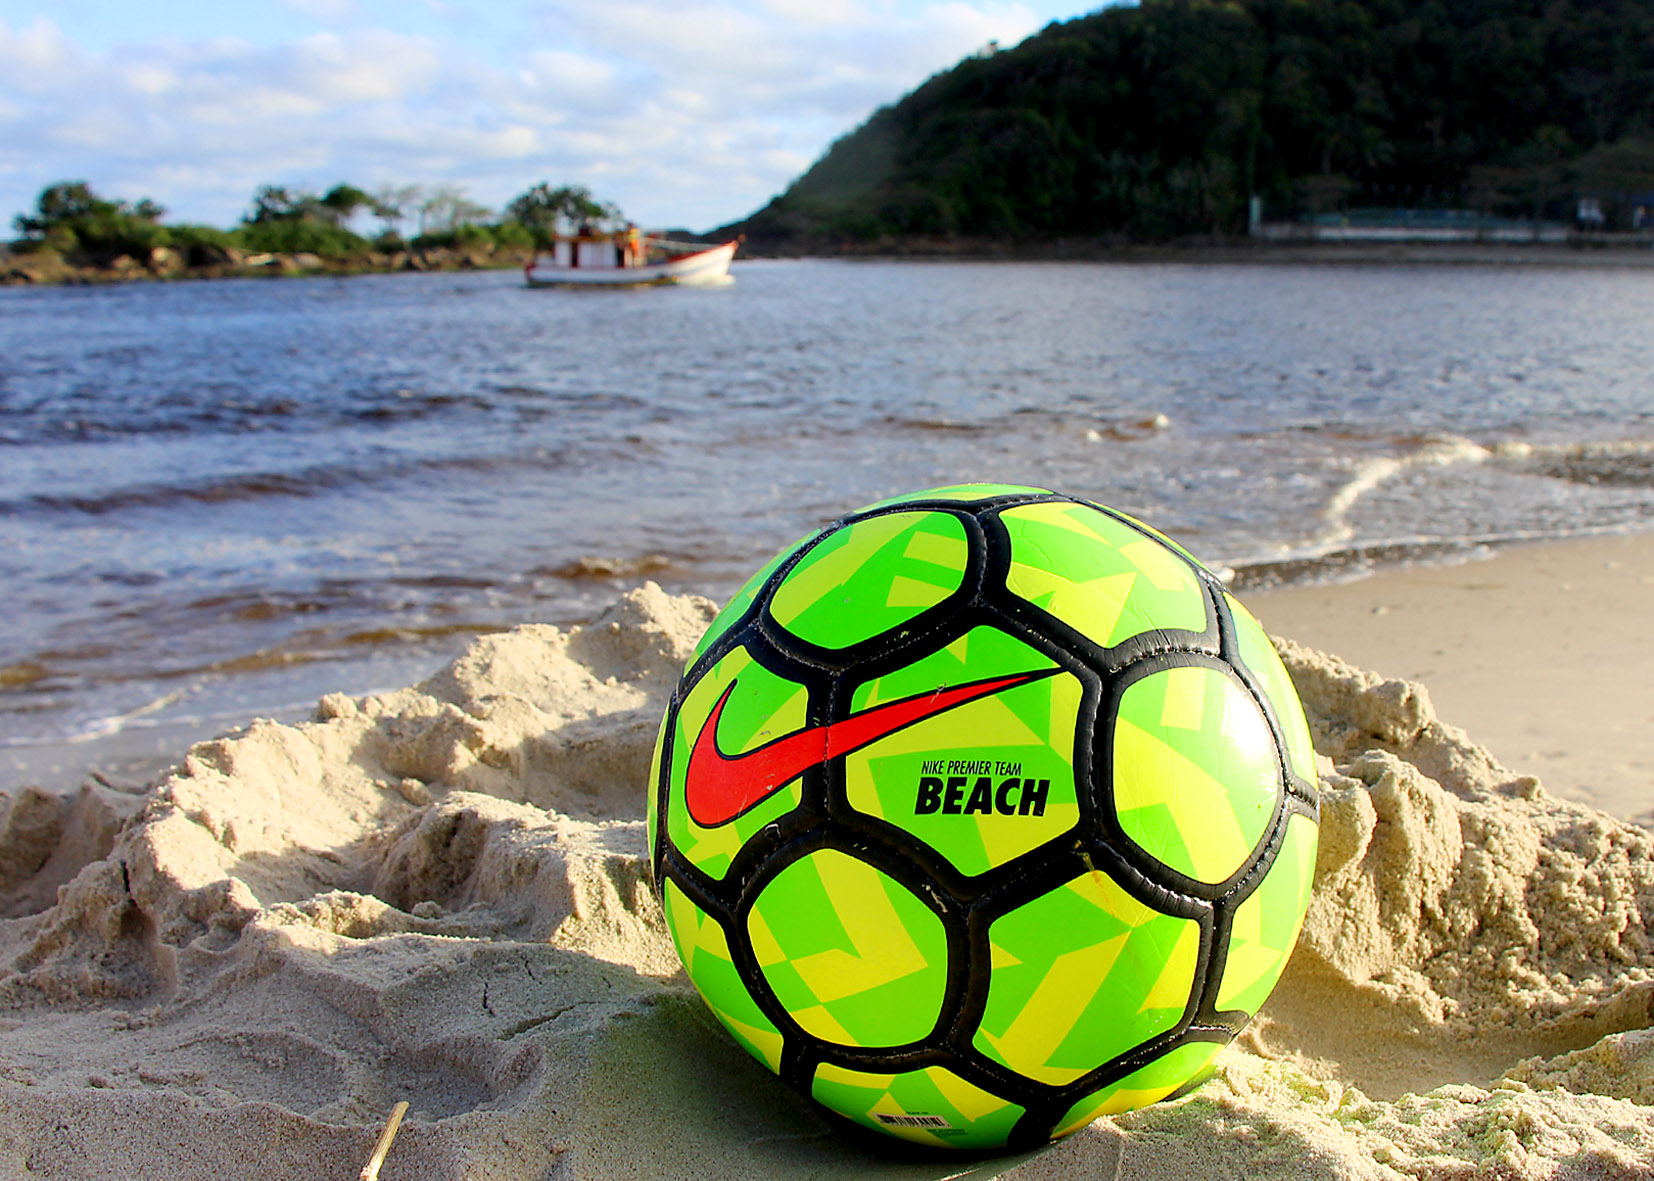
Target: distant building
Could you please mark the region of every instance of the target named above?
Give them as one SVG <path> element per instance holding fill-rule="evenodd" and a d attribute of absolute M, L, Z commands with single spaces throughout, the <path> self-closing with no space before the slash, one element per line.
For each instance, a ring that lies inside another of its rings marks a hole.
<path fill-rule="evenodd" d="M 1338 212 L 1312 215 L 1291 222 L 1266 222 L 1258 209 L 1249 224 L 1250 235 L 1269 241 L 1367 242 L 1508 242 L 1566 242 L 1571 228 L 1564 223 L 1493 217 L 1473 210 L 1453 209 L 1415 209 L 1361 208 Z"/>

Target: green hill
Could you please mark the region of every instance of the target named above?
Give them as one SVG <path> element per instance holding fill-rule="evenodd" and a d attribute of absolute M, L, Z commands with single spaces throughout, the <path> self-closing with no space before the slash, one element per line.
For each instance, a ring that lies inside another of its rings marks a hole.
<path fill-rule="evenodd" d="M 831 248 L 926 239 L 1042 241 L 1078 237 L 1130 242 L 1245 233 L 1252 193 L 1274 217 L 1352 206 L 1459 207 L 1518 216 L 1568 216 L 1578 193 L 1599 195 L 1611 227 L 1630 228 L 1636 204 L 1654 200 L 1654 0 L 1145 0 L 1048 27 L 1012 50 L 965 60 L 869 118 L 763 209 L 735 226 L 757 250 Z"/>

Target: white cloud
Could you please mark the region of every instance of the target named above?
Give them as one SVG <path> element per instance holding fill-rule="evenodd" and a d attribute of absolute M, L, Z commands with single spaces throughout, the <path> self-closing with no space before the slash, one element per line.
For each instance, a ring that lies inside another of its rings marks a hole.
<path fill-rule="evenodd" d="M 153 96 L 160 95 L 173 88 L 177 80 L 173 71 L 163 66 L 138 63 L 122 67 L 128 86 L 136 93 Z"/>
<path fill-rule="evenodd" d="M 437 82 L 443 67 L 436 48 L 425 41 L 377 31 L 368 31 L 347 36 L 324 32 L 297 44 L 284 64 L 284 83 L 293 90 L 314 97 L 331 108 L 367 101 L 403 99 Z"/>
<path fill-rule="evenodd" d="M 556 112 L 545 108 L 570 109 L 594 114 L 611 112 L 626 105 L 632 98 L 627 78 L 614 63 L 560 50 L 536 50 L 527 55 L 519 77 L 524 85 L 523 90 L 501 88 L 496 100 L 509 110 L 538 111 L 554 116 Z"/>
<path fill-rule="evenodd" d="M 38 15 L 28 27 L 14 30 L 0 19 L 0 75 L 7 89 L 29 92 L 50 87 L 63 77 L 81 74 L 85 66 L 84 56 L 50 19 Z"/>
<path fill-rule="evenodd" d="M 83 178 L 114 197 L 152 196 L 182 219 L 228 224 L 244 213 L 256 184 L 464 184 L 473 198 L 497 208 L 535 181 L 583 183 L 646 223 L 710 227 L 757 209 L 873 110 L 993 38 L 1009 46 L 1042 22 L 1023 3 L 903 0 L 578 0 L 540 5 L 529 25 L 489 26 L 484 13 L 454 20 L 443 0 L 427 0 L 422 34 L 363 24 L 396 9 L 326 0 L 283 0 L 328 30 L 267 42 L 224 36 L 152 40 L 93 51 L 43 16 L 18 29 L 0 22 L 0 218 L 30 206 L 41 187 L 64 178 Z"/>

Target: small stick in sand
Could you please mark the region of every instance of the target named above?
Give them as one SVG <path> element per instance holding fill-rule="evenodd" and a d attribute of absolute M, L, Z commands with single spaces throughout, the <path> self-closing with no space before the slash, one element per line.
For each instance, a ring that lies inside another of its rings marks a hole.
<path fill-rule="evenodd" d="M 400 1124 L 409 1106 L 408 1101 L 399 1101 L 394 1106 L 369 1159 L 360 1172 L 358 1181 L 376 1181 L 385 1158 L 397 1133 Z"/>

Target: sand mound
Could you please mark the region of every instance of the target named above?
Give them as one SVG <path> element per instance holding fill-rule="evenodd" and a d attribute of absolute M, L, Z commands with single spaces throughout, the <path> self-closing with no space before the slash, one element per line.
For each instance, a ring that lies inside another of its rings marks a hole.
<path fill-rule="evenodd" d="M 646 882 L 641 793 L 659 713 L 713 606 L 645 585 L 586 628 L 527 627 L 482 640 L 424 685 L 375 698 L 325 697 L 309 724 L 267 723 L 198 747 L 145 799 L 90 787 L 68 800 L 28 791 L 0 805 L 0 1175 L 99 1178 L 353 1178 L 395 1100 L 412 1103 L 383 1177 L 1010 1176 L 1645 1177 L 1654 1158 L 1654 957 L 1645 926 L 1654 909 L 1650 833 L 1548 796 L 1433 715 L 1426 693 L 1284 643 L 1323 757 L 1323 836 L 1314 901 L 1297 954 L 1270 1005 L 1202 1087 L 1175 1101 L 1106 1120 L 1038 1154 L 973 1162 L 914 1158 L 844 1138 L 732 1044 L 685 983 Z"/>

